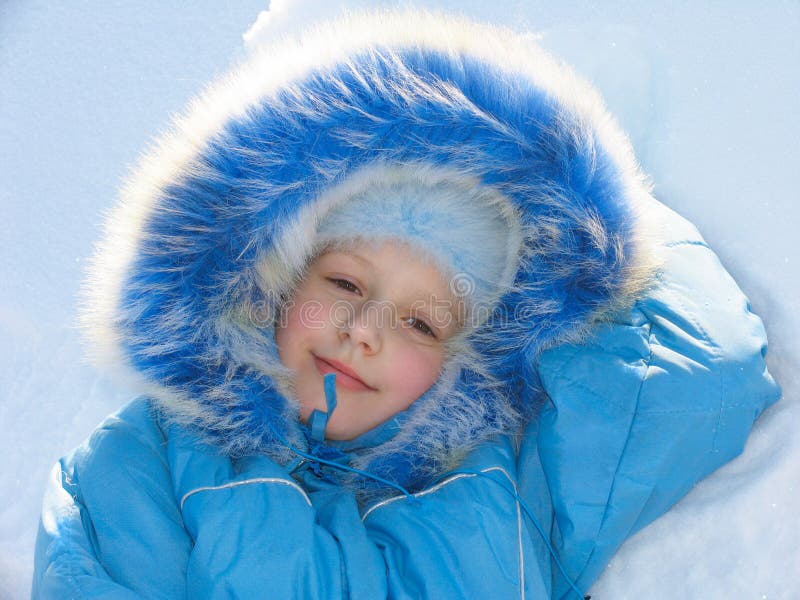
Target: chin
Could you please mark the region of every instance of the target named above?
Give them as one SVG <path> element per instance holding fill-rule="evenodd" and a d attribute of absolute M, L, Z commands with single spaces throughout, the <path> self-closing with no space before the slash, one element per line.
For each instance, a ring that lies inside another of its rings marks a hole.
<path fill-rule="evenodd" d="M 360 434 L 337 432 L 332 432 L 326 431 L 325 439 L 333 441 L 350 441 L 356 438 Z"/>
<path fill-rule="evenodd" d="M 363 432 L 359 431 L 353 431 L 352 429 L 342 430 L 336 427 L 330 428 L 330 427 L 325 430 L 325 437 L 327 440 L 338 441 L 350 441 L 358 437 Z"/>
<path fill-rule="evenodd" d="M 330 423 L 325 433 L 326 439 L 334 441 L 350 441 L 369 431 L 373 427 L 361 428 L 352 425 L 344 426 L 336 423 L 334 414 L 334 419 L 332 423 Z"/>

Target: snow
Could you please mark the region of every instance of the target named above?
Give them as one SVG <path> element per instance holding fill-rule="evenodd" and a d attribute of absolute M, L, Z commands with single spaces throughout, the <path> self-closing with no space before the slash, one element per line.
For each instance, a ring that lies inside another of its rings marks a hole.
<path fill-rule="evenodd" d="M 476 17 L 536 32 L 540 43 L 576 68 L 602 91 L 612 112 L 629 133 L 641 163 L 654 180 L 656 196 L 695 222 L 750 298 L 770 334 L 769 368 L 783 387 L 785 398 L 759 420 L 743 455 L 702 482 L 670 512 L 627 542 L 591 591 L 594 598 L 791 598 L 800 568 L 800 516 L 794 491 L 800 490 L 800 387 L 793 371 L 798 365 L 800 273 L 795 232 L 800 224 L 800 203 L 792 178 L 800 166 L 800 6 L 795 2 L 670 3 L 509 1 L 502 4 L 463 0 L 456 2 L 407 2 L 403 5 L 453 8 Z M 0 511 L 0 597 L 21 598 L 29 596 L 34 538 L 45 483 L 54 460 L 79 444 L 105 415 L 123 404 L 131 394 L 83 363 L 74 318 L 82 268 L 125 171 L 174 113 L 244 51 L 241 35 L 258 19 L 245 40 L 278 36 L 347 8 L 391 3 L 370 1 L 274 0 L 267 14 L 263 1 L 196 2 L 191 11 L 166 2 L 110 0 L 63 4 L 33 1 L 0 4 L 0 234 L 2 241 L 0 305 L 0 382 L 0 421 L 2 425 L 0 485 L 6 499 Z"/>

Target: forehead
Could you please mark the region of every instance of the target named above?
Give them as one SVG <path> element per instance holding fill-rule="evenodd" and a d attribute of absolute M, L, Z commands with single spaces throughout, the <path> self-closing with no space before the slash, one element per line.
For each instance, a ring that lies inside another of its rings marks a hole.
<path fill-rule="evenodd" d="M 353 241 L 341 246 L 331 248 L 319 255 L 312 265 L 322 268 L 347 267 L 369 276 L 385 279 L 410 295 L 433 295 L 440 298 L 450 296 L 449 284 L 444 273 L 420 251 L 413 249 L 405 244 L 392 241 L 370 243 L 358 241 Z"/>

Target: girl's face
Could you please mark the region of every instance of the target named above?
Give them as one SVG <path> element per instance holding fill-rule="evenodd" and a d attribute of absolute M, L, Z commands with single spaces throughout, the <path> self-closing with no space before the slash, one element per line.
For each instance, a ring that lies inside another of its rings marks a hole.
<path fill-rule="evenodd" d="M 294 388 L 302 420 L 306 421 L 314 409 L 327 411 L 322 377 L 328 373 L 336 373 L 337 407 L 327 424 L 326 438 L 336 440 L 350 440 L 370 430 L 407 408 L 437 381 L 444 359 L 444 344 L 458 329 L 456 299 L 439 270 L 421 260 L 402 244 L 387 242 L 381 245 L 357 244 L 345 250 L 333 250 L 320 255 L 310 266 L 294 296 L 285 306 L 274 335 L 282 363 L 294 371 Z"/>

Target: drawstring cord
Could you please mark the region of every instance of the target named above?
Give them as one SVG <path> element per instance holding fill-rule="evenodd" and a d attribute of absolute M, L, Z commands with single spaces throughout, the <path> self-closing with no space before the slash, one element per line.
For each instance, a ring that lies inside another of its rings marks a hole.
<path fill-rule="evenodd" d="M 378 482 L 388 487 L 393 488 L 409 499 L 414 496 L 402 486 L 393 482 L 362 470 L 322 458 L 302 451 L 292 445 L 287 441 L 270 425 L 274 436 L 287 448 L 303 459 L 295 467 L 290 468 L 290 472 L 294 472 L 307 461 L 312 465 L 325 465 L 344 471 L 353 473 Z M 335 384 L 336 373 L 324 374 L 324 388 L 326 399 L 327 412 L 314 410 L 309 418 L 309 424 L 311 428 L 313 438 L 320 442 L 324 440 L 324 435 L 328 420 L 337 406 Z"/>
<path fill-rule="evenodd" d="M 572 590 L 583 600 L 590 600 L 590 596 L 582 594 L 573 581 L 567 574 L 549 540 L 544 531 L 523 499 L 518 495 L 516 491 L 486 473 L 468 470 L 456 470 L 448 473 L 444 477 L 460 474 L 482 477 L 493 482 L 514 498 L 517 503 L 521 506 L 528 519 L 532 522 L 562 575 Z M 272 427 L 273 434 L 283 445 L 303 459 L 289 471 L 294 472 L 308 461 L 313 465 L 312 469 L 318 474 L 319 465 L 325 465 L 348 472 L 379 482 L 398 491 L 407 498 L 415 497 L 401 485 L 367 472 L 304 452 L 296 448 L 288 442 Z M 323 412 L 315 409 L 311 414 L 308 421 L 313 439 L 319 442 L 324 442 L 327 424 L 337 405 L 335 383 L 336 373 L 324 374 L 324 388 L 327 411 Z"/>
<path fill-rule="evenodd" d="M 309 417 L 308 424 L 311 430 L 311 437 L 319 442 L 323 442 L 325 438 L 325 434 L 329 418 L 331 417 L 337 405 L 337 401 L 335 385 L 336 373 L 328 373 L 323 378 L 327 412 L 324 412 L 314 409 Z"/>

